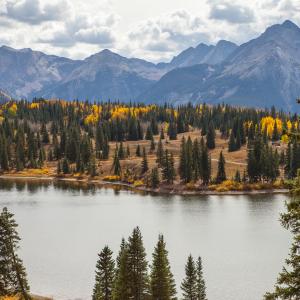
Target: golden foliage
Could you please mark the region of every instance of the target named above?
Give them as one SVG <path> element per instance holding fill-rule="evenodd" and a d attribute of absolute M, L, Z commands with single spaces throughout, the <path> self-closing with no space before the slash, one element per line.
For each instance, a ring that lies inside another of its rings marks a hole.
<path fill-rule="evenodd" d="M 117 175 L 108 175 L 104 177 L 103 180 L 105 181 L 112 182 L 116 182 L 121 180 L 121 177 Z"/>
<path fill-rule="evenodd" d="M 281 136 L 281 142 L 282 142 L 286 144 L 289 142 L 289 138 L 287 134 L 285 134 Z"/>
<path fill-rule="evenodd" d="M 282 131 L 282 120 L 278 118 L 274 119 L 273 117 L 270 116 L 264 117 L 261 119 L 261 129 L 263 133 L 266 129 L 267 131 L 268 136 L 272 136 L 274 129 L 275 123 L 275 121 L 277 126 L 278 132 L 279 133 L 283 132 Z"/>
<path fill-rule="evenodd" d="M 30 109 L 38 109 L 40 107 L 40 103 L 34 102 L 30 104 Z"/>
<path fill-rule="evenodd" d="M 17 105 L 18 104 L 14 103 L 8 108 L 8 113 L 13 116 L 15 116 L 17 111 Z"/>
<path fill-rule="evenodd" d="M 136 180 L 135 182 L 134 180 L 133 186 L 135 187 L 139 187 L 145 185 L 143 181 L 141 180 Z"/>

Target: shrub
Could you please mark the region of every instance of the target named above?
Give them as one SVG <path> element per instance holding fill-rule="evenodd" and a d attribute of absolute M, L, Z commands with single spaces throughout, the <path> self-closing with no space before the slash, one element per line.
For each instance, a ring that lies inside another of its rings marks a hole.
<path fill-rule="evenodd" d="M 103 180 L 105 181 L 112 182 L 116 182 L 121 180 L 121 177 L 117 175 L 108 175 L 104 177 Z"/>

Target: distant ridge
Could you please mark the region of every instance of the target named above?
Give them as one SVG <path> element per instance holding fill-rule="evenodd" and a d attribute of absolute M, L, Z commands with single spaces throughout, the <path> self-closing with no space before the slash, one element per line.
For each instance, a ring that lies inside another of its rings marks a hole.
<path fill-rule="evenodd" d="M 109 100 L 155 102 L 170 102 L 176 105 L 190 101 L 194 103 L 204 102 L 211 103 L 223 102 L 245 106 L 269 107 L 273 105 L 277 107 L 292 111 L 298 109 L 294 100 L 300 96 L 300 31 L 299 26 L 288 20 L 281 24 L 277 24 L 269 27 L 258 37 L 239 46 L 229 41 L 221 40 L 215 45 L 208 45 L 201 43 L 197 46 L 188 48 L 173 58 L 170 62 L 155 64 L 142 59 L 124 57 L 107 49 L 92 55 L 83 60 L 72 60 L 67 58 L 51 55 L 29 49 L 15 49 L 5 46 L 0 47 L 0 87 L 16 99 L 38 97 L 53 97 L 69 99 Z"/>

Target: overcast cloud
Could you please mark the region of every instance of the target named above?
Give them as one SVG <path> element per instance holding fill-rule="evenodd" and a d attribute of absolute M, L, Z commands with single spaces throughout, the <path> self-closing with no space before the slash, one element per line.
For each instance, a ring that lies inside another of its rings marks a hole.
<path fill-rule="evenodd" d="M 86 57 L 105 48 L 109 48 L 123 55 L 148 59 L 155 62 L 168 60 L 184 49 L 202 43 L 214 44 L 222 38 L 240 44 L 258 35 L 268 26 L 289 19 L 300 25 L 300 0 L 255 0 L 251 1 L 241 0 L 167 0 L 163 2 L 159 0 L 130 0 L 126 1 L 114 0 L 72 0 L 0 0 L 0 43 L 17 48 L 29 47 L 33 49 L 77 59 Z"/>

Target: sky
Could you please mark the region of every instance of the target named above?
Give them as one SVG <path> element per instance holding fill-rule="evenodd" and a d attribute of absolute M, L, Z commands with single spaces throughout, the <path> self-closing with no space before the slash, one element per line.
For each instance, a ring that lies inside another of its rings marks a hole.
<path fill-rule="evenodd" d="M 125 56 L 141 58 L 154 62 L 167 61 L 188 47 L 194 47 L 200 43 L 215 44 L 221 39 L 227 40 L 240 44 L 258 36 L 269 26 L 288 19 L 300 26 L 300 0 L 175 0 L 30 0 L 0 0 L 0 45 L 6 45 L 15 48 L 30 48 L 48 53 L 80 60 L 106 48 Z"/>

